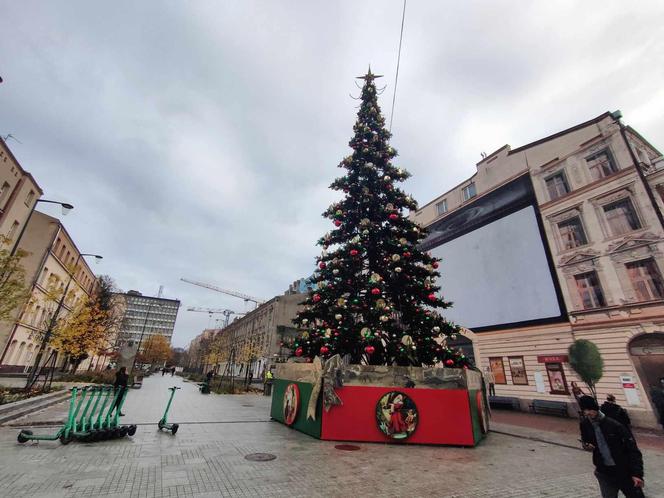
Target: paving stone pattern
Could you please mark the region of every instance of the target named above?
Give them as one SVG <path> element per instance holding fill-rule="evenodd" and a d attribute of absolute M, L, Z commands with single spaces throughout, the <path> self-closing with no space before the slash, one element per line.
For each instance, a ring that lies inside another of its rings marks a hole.
<path fill-rule="evenodd" d="M 341 451 L 334 448 L 335 443 L 315 440 L 268 419 L 269 397 L 201 395 L 194 386 L 175 378 L 155 376 L 146 379 L 143 389 L 131 392 L 126 411 L 125 423 L 155 423 L 161 417 L 168 395 L 167 387 L 176 383 L 183 388 L 176 395 L 170 419 L 175 422 L 186 422 L 175 437 L 165 432 L 158 432 L 155 425 L 140 425 L 134 438 L 94 443 L 73 443 L 63 447 L 57 442 L 20 445 L 16 443 L 17 428 L 0 427 L 0 496 L 24 497 L 173 497 L 184 498 L 265 496 L 276 497 L 346 496 L 415 497 L 593 497 L 599 495 L 589 452 L 494 433 L 476 449 L 443 447 L 360 444 L 360 451 Z M 664 497 L 664 453 L 645 450 L 647 497 Z M 66 410 L 57 405 L 24 420 L 25 424 L 61 418 Z M 274 453 L 278 459 L 265 462 L 250 462 L 243 457 L 252 453 Z M 34 432 L 50 432 L 51 428 L 37 427 Z"/>

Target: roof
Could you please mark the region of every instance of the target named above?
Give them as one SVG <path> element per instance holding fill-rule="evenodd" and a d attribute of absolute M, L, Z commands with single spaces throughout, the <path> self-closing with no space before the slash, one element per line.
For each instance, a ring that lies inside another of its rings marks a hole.
<path fill-rule="evenodd" d="M 20 163 L 14 155 L 9 147 L 5 141 L 0 136 L 0 142 L 10 157 L 18 167 L 22 174 L 30 178 L 38 190 L 41 196 L 43 195 L 43 191 L 32 175 L 22 167 Z"/>

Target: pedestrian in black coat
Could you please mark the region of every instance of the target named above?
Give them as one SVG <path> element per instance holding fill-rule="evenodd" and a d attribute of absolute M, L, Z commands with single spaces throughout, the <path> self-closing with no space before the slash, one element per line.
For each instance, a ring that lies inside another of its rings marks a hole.
<path fill-rule="evenodd" d="M 119 371 L 116 374 L 114 386 L 114 390 L 117 395 L 112 410 L 118 408 L 123 398 L 126 394 L 129 376 L 126 370 L 126 367 L 121 367 Z M 120 412 L 119 416 L 124 416 L 124 414 Z"/>
<path fill-rule="evenodd" d="M 626 410 L 618 404 L 616 402 L 615 396 L 609 393 L 605 402 L 601 405 L 600 409 L 602 413 L 611 418 L 623 424 L 626 428 L 630 429 L 631 423 L 629 416 Z"/>
<path fill-rule="evenodd" d="M 622 491 L 627 498 L 636 498 L 643 497 L 644 476 L 642 455 L 630 431 L 620 423 L 602 413 L 595 399 L 589 396 L 582 396 L 579 400 L 579 405 L 583 412 L 584 418 L 580 423 L 581 439 L 583 448 L 593 452 L 593 462 L 596 468 L 595 475 L 598 480 L 602 497 L 607 498 L 617 497 L 618 491 Z"/>

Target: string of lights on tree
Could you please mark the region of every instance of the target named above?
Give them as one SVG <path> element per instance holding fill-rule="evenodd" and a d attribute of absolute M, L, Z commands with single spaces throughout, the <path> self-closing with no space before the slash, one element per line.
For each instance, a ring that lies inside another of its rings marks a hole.
<path fill-rule="evenodd" d="M 350 145 L 353 152 L 338 165 L 347 172 L 332 183 L 331 188 L 346 194 L 342 200 L 331 205 L 322 215 L 330 219 L 334 227 L 317 242 L 323 249 L 317 260 L 317 269 L 311 280 L 315 287 L 308 295 L 294 322 L 300 330 L 299 336 L 282 344 L 291 348 L 296 356 L 312 359 L 317 356 L 324 358 L 337 354 L 350 357 L 350 362 L 377 365 L 433 365 L 440 362 L 447 367 L 466 367 L 471 365 L 462 352 L 446 347 L 446 339 L 455 337 L 459 330 L 458 326 L 445 320 L 437 310 L 448 308 L 452 304 L 439 297 L 437 284 L 439 261 L 417 248 L 426 235 L 426 231 L 407 218 L 403 212 L 417 208 L 416 201 L 395 185 L 411 176 L 408 172 L 391 164 L 397 153 L 389 144 L 390 136 L 378 104 L 375 76 L 370 69 L 365 76 L 361 96 L 361 104 Z"/>

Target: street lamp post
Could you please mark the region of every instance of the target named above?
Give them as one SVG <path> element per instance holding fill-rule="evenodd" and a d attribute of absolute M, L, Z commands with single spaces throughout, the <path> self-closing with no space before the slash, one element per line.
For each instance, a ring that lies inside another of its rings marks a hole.
<path fill-rule="evenodd" d="M 57 201 L 45 200 L 40 199 L 35 202 L 30 212 L 13 246 L 10 256 L 14 255 L 18 249 L 19 243 L 27 227 L 33 213 L 34 213 L 37 203 L 49 203 L 58 204 L 62 206 L 62 212 L 63 216 L 67 215 L 69 211 L 75 207 L 70 204 Z"/>
<path fill-rule="evenodd" d="M 82 256 L 91 256 L 99 260 L 103 259 L 101 255 L 86 253 L 80 253 L 77 258 L 72 271 L 70 273 L 68 282 L 60 299 L 57 307 L 49 322 L 49 324 L 42 340 L 39 351 L 35 359 L 32 370 L 29 375 L 26 384 L 26 389 L 30 389 L 34 384 L 37 378 L 39 367 L 43 353 L 50 340 L 54 328 L 57 323 L 57 319 L 66 299 L 67 293 L 74 276 L 75 271 Z"/>
<path fill-rule="evenodd" d="M 154 303 L 150 303 L 146 315 L 142 328 L 136 353 L 134 356 L 131 369 L 129 375 L 133 374 L 133 370 L 135 367 L 136 359 L 140 351 L 140 349 L 143 339 L 151 309 L 154 307 L 160 308 L 161 305 Z"/>

